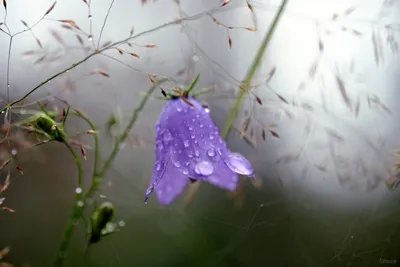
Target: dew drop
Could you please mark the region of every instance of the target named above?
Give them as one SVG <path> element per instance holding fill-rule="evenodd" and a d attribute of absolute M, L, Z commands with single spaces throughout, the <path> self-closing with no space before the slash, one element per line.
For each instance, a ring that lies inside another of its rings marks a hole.
<path fill-rule="evenodd" d="M 185 140 L 184 142 L 184 146 L 187 147 L 189 147 L 190 143 L 188 140 Z"/>
<path fill-rule="evenodd" d="M 214 157 L 216 154 L 215 150 L 213 148 L 209 148 L 207 151 L 207 155 L 211 157 Z"/>
<path fill-rule="evenodd" d="M 191 135 L 191 138 L 194 139 L 195 139 L 196 136 L 195 135 Z"/>
<path fill-rule="evenodd" d="M 16 149 L 12 149 L 11 152 L 11 153 L 13 156 L 17 155 L 17 150 Z"/>
<path fill-rule="evenodd" d="M 214 139 L 214 137 L 213 133 L 210 133 L 209 135 L 209 139 L 212 140 Z"/>
<path fill-rule="evenodd" d="M 10 84 L 7 84 L 7 87 L 10 88 Z"/>
<path fill-rule="evenodd" d="M 202 124 L 200 124 L 199 127 L 202 128 L 205 126 Z"/>
<path fill-rule="evenodd" d="M 183 111 L 182 110 L 182 108 L 178 107 L 176 110 L 179 112 Z"/>
<path fill-rule="evenodd" d="M 92 15 L 88 15 L 88 19 L 92 19 Z"/>
<path fill-rule="evenodd" d="M 238 153 L 231 153 L 228 157 L 225 163 L 226 163 L 229 168 L 236 173 L 252 177 L 254 176 L 254 171 L 252 167 L 250 162 L 248 160 Z"/>
<path fill-rule="evenodd" d="M 93 39 L 92 35 L 89 35 L 88 37 L 88 41 L 91 42 Z"/>
<path fill-rule="evenodd" d="M 200 175 L 204 176 L 208 176 L 212 174 L 214 172 L 214 168 L 212 164 L 210 162 L 204 161 L 200 161 L 202 162 L 198 162 L 195 167 L 195 172 Z"/>
<path fill-rule="evenodd" d="M 204 109 L 206 113 L 209 113 L 210 111 L 211 110 L 207 107 Z"/>
<path fill-rule="evenodd" d="M 122 220 L 118 222 L 118 225 L 121 227 L 123 227 L 127 224 Z"/>
<path fill-rule="evenodd" d="M 164 131 L 162 136 L 164 141 L 167 142 L 171 140 L 172 140 L 172 136 L 170 131 L 168 130 L 166 130 Z"/>
<path fill-rule="evenodd" d="M 156 165 L 156 170 L 159 171 L 160 171 L 161 167 L 161 164 L 158 162 Z"/>
<path fill-rule="evenodd" d="M 193 127 L 189 126 L 188 128 L 191 132 L 193 129 Z"/>
<path fill-rule="evenodd" d="M 83 207 L 84 206 L 84 202 L 82 201 L 78 201 L 77 204 L 78 207 Z"/>
<path fill-rule="evenodd" d="M 195 150 L 195 156 L 198 157 L 199 157 L 200 153 L 198 150 Z"/>
<path fill-rule="evenodd" d="M 176 161 L 172 164 L 174 164 L 174 166 L 178 168 L 181 167 L 181 163 L 178 161 Z"/>
<path fill-rule="evenodd" d="M 189 173 L 190 172 L 186 169 L 183 169 L 182 172 L 184 175 L 188 175 Z"/>
<path fill-rule="evenodd" d="M 82 193 L 82 188 L 78 187 L 75 189 L 75 193 L 78 194 Z"/>
<path fill-rule="evenodd" d="M 200 57 L 198 55 L 194 55 L 192 59 L 193 59 L 194 63 L 195 62 L 199 61 Z"/>
<path fill-rule="evenodd" d="M 163 142 L 157 141 L 156 148 L 157 148 L 157 152 L 158 150 L 159 152 L 163 150 L 164 146 L 162 143 Z"/>
<path fill-rule="evenodd" d="M 193 158 L 193 152 L 191 151 L 188 152 L 188 157 L 191 158 Z"/>

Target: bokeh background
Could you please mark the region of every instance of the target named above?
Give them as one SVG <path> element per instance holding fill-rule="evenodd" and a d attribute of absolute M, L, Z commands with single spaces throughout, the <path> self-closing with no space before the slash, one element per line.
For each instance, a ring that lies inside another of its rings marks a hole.
<path fill-rule="evenodd" d="M 400 264 L 400 197 L 396 185 L 395 163 L 400 131 L 399 109 L 400 63 L 399 52 L 400 2 L 393 0 L 290 0 L 256 76 L 228 141 L 229 146 L 249 159 L 256 170 L 257 180 L 244 178 L 238 192 L 231 194 L 208 185 L 201 185 L 196 194 L 192 188 L 169 207 L 162 207 L 153 196 L 147 205 L 142 202 L 154 161 L 154 126 L 165 101 L 158 99 L 163 96 L 157 91 L 144 109 L 96 196 L 101 201 L 111 201 L 116 207 L 116 220 L 125 224 L 122 230 L 90 248 L 90 253 L 85 257 L 85 230 L 82 222 L 77 225 L 65 266 L 261 266 L 375 266 Z M 179 24 L 162 27 L 133 40 L 132 45 L 120 47 L 141 56 L 120 55 L 115 49 L 94 57 L 83 64 L 47 83 L 30 97 L 24 104 L 43 99 L 49 100 L 49 106 L 62 107 L 61 99 L 89 115 L 100 129 L 102 159 L 110 153 L 113 143 L 106 126 L 110 115 L 116 114 L 124 125 L 150 84 L 147 73 L 155 73 L 173 78 L 176 83 L 186 87 L 199 72 L 201 77 L 194 90 L 211 89 L 197 98 L 210 107 L 212 116 L 218 126 L 222 126 L 239 90 L 239 86 L 280 3 L 274 0 L 249 1 L 253 13 L 244 0 L 233 0 L 223 8 L 219 8 L 222 1 L 161 0 L 155 1 L 100 0 L 91 2 L 90 14 L 86 4 L 80 0 L 59 1 L 51 12 L 32 29 L 13 37 L 10 50 L 10 37 L 0 31 L 0 64 L 2 106 L 7 104 L 7 87 L 11 101 L 21 96 L 43 81 L 85 57 L 92 40 L 97 44 L 104 23 L 100 44 L 126 39 L 134 26 L 134 34 L 149 30 L 181 17 L 192 17 Z M 17 149 L 17 160 L 25 175 L 12 174 L 11 187 L 4 193 L 4 205 L 13 209 L 15 213 L 0 213 L 0 248 L 11 246 L 11 251 L 3 261 L 19 266 L 51 266 L 72 208 L 77 184 L 76 166 L 64 146 L 52 143 L 33 149 Z M 31 27 L 40 19 L 53 2 L 46 0 L 14 0 L 7 2 L 7 24 L 12 34 L 26 29 L 21 19 Z M 56 20 L 73 20 L 88 36 L 82 35 L 83 44 L 76 38 L 76 33 Z M 70 118 L 66 129 L 71 135 L 88 129 L 80 120 Z M 92 151 L 88 148 L 88 159 L 85 163 L 87 184 L 91 175 Z M 250 122 L 245 138 L 239 136 L 247 118 Z M 92 146 L 91 136 L 77 136 L 79 140 Z M 154 48 L 139 47 L 147 44 L 156 44 Z M 100 70 L 110 76 L 92 74 Z M 0 18 L 6 12 L 0 8 Z M 264 103 L 258 104 L 256 97 Z"/>

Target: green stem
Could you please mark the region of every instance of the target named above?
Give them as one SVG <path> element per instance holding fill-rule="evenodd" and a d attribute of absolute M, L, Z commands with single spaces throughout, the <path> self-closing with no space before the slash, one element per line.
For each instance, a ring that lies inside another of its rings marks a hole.
<path fill-rule="evenodd" d="M 94 134 L 95 144 L 95 156 L 92 183 L 87 193 L 82 198 L 82 194 L 77 194 L 73 211 L 69 223 L 66 228 L 53 266 L 62 266 L 64 261 L 68 246 L 70 242 L 75 225 L 78 220 L 83 213 L 89 199 L 93 197 L 101 183 L 102 180 L 119 151 L 121 144 L 125 141 L 138 118 L 140 113 L 149 99 L 151 95 L 157 87 L 157 85 L 153 85 L 142 99 L 138 107 L 134 110 L 131 118 L 122 135 L 117 140 L 113 150 L 101 169 L 102 170 L 98 170 L 99 153 L 98 138 L 96 134 Z M 79 177 L 83 177 L 83 172 L 79 158 L 74 150 L 66 143 L 67 146 L 70 150 L 76 160 L 79 171 Z M 92 130 L 96 130 L 94 125 L 85 115 L 80 112 L 75 110 L 73 114 L 82 118 L 89 124 Z M 157 82 L 160 84 L 168 80 L 164 79 Z M 79 188 L 82 184 L 83 178 L 80 178 Z"/>
<path fill-rule="evenodd" d="M 151 95 L 158 86 L 159 85 L 153 85 L 143 97 L 138 107 L 134 110 L 131 118 L 128 124 L 124 130 L 122 135 L 117 139 L 113 150 L 101 169 L 94 178 L 91 186 L 85 196 L 85 200 L 91 198 L 97 190 L 104 176 L 110 167 L 112 163 L 119 151 L 122 143 L 126 140 L 132 128 L 136 122 L 140 114 Z M 162 79 L 156 83 L 160 84 L 168 80 L 167 79 Z"/>
<path fill-rule="evenodd" d="M 231 131 L 233 124 L 237 116 L 240 109 L 245 96 L 248 92 L 250 88 L 252 79 L 256 72 L 262 60 L 266 50 L 272 38 L 274 32 L 288 2 L 288 0 L 283 0 L 281 5 L 273 20 L 273 21 L 262 42 L 250 68 L 242 83 L 241 90 L 238 96 L 234 105 L 229 114 L 225 124 L 224 125 L 221 134 L 222 138 L 226 139 Z"/>
<path fill-rule="evenodd" d="M 69 223 L 64 232 L 63 238 L 57 253 L 56 259 L 53 266 L 61 266 L 65 258 L 66 251 L 68 247 L 75 225 L 79 218 L 82 213 L 84 207 L 83 196 L 82 192 L 78 192 L 80 193 L 76 193 L 75 206 L 71 217 Z M 68 142 L 64 142 L 65 145 L 69 150 L 73 157 L 78 169 L 78 186 L 81 190 L 83 186 L 84 175 L 82 163 L 78 155 Z"/>

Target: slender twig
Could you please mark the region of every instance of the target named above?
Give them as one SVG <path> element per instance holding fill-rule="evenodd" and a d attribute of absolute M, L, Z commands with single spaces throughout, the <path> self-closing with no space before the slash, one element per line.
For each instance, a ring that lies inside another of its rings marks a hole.
<path fill-rule="evenodd" d="M 103 22 L 99 36 L 97 45 L 97 49 L 99 49 L 102 35 L 105 28 L 105 26 L 107 22 L 108 18 L 109 15 L 115 0 L 112 0 L 112 1 L 109 7 L 106 15 Z"/>
<path fill-rule="evenodd" d="M 115 46 L 126 43 L 132 40 L 168 27 L 180 24 L 183 22 L 188 21 L 196 20 L 206 15 L 215 13 L 217 8 L 212 8 L 212 9 L 205 11 L 199 13 L 194 15 L 178 19 L 158 26 L 122 40 L 118 41 L 107 46 L 99 50 L 97 50 L 87 56 L 83 59 L 75 63 L 69 67 L 54 75 L 39 84 L 25 94 L 21 97 L 15 100 L 8 104 L 0 110 L 0 113 L 9 109 L 16 104 L 21 102 L 27 98 L 30 95 L 47 83 L 51 81 L 61 75 L 69 71 L 82 64 L 92 57 L 105 51 Z"/>
<path fill-rule="evenodd" d="M 281 5 L 278 11 L 275 16 L 273 21 L 268 31 L 265 36 L 249 70 L 242 83 L 241 91 L 237 98 L 235 103 L 229 114 L 225 124 L 224 125 L 221 134 L 222 138 L 226 139 L 228 136 L 232 128 L 232 126 L 237 116 L 242 104 L 244 97 L 248 92 L 251 85 L 251 81 L 257 70 L 262 60 L 266 50 L 272 38 L 274 32 L 283 13 L 288 2 L 288 0 L 283 0 Z"/>

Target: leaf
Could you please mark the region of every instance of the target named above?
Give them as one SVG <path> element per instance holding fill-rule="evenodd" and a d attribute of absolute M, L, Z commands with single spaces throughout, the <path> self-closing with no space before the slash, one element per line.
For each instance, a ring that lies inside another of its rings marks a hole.
<path fill-rule="evenodd" d="M 22 169 L 22 168 L 17 165 L 15 168 L 21 175 L 24 175 L 24 173 Z"/>
<path fill-rule="evenodd" d="M 43 48 L 41 41 L 37 38 L 35 38 L 36 42 L 39 46 L 41 48 Z"/>
<path fill-rule="evenodd" d="M 279 99 L 285 103 L 285 104 L 289 104 L 289 102 L 283 97 L 279 94 L 275 92 L 275 93 Z"/>
<path fill-rule="evenodd" d="M 130 38 L 133 34 L 134 32 L 134 26 L 132 26 L 130 30 L 130 36 L 129 34 Z"/>
<path fill-rule="evenodd" d="M 65 29 L 71 30 L 74 28 L 72 27 L 71 26 L 66 24 L 62 24 L 61 27 Z"/>
<path fill-rule="evenodd" d="M 269 131 L 273 137 L 274 136 L 276 138 L 280 138 L 279 134 L 274 131 L 269 129 Z"/>
<path fill-rule="evenodd" d="M 265 141 L 266 140 L 266 136 L 265 131 L 266 130 L 262 129 L 262 139 Z"/>
<path fill-rule="evenodd" d="M 347 93 L 347 91 L 344 82 L 339 75 L 336 75 L 336 81 L 340 92 L 343 100 L 348 108 L 351 110 L 352 110 L 352 104 L 350 99 Z"/>
<path fill-rule="evenodd" d="M 322 53 L 324 50 L 324 45 L 323 41 L 319 38 L 318 43 L 319 51 Z"/>
<path fill-rule="evenodd" d="M 334 129 L 324 128 L 325 132 L 331 137 L 337 140 L 338 141 L 342 141 L 340 142 L 344 141 L 344 138 L 336 131 Z"/>
<path fill-rule="evenodd" d="M 224 1 L 221 5 L 221 7 L 223 7 L 230 3 L 231 0 L 224 0 Z"/>
<path fill-rule="evenodd" d="M 275 74 L 276 72 L 276 66 L 273 66 L 269 72 L 268 75 L 266 83 L 268 84 Z"/>
<path fill-rule="evenodd" d="M 98 75 L 99 74 L 105 77 L 110 77 L 110 75 L 103 71 L 98 71 Z"/>
<path fill-rule="evenodd" d="M 136 57 L 136 58 L 140 59 L 140 56 L 135 53 L 130 52 L 129 54 L 132 56 Z"/>
<path fill-rule="evenodd" d="M 355 116 L 357 119 L 360 109 L 360 98 L 358 98 L 356 103 L 355 110 Z"/>
<path fill-rule="evenodd" d="M 103 44 L 101 47 L 102 48 L 109 46 L 111 43 L 112 45 L 112 41 L 108 41 L 104 43 Z"/>
<path fill-rule="evenodd" d="M 50 30 L 51 34 L 55 40 L 59 42 L 60 44 L 65 45 L 65 43 L 63 39 L 60 34 L 56 31 L 52 29 Z"/>
<path fill-rule="evenodd" d="M 356 9 L 355 7 L 351 7 L 349 8 L 344 12 L 343 16 L 347 16 L 353 13 Z"/>
<path fill-rule="evenodd" d="M 242 127 L 241 134 L 240 132 L 241 137 L 245 136 L 248 129 L 248 128 L 250 121 L 251 117 L 247 117 L 244 121 Z"/>
<path fill-rule="evenodd" d="M 49 8 L 46 12 L 44 16 L 48 15 L 54 8 L 55 6 L 57 1 L 55 1 Z"/>
<path fill-rule="evenodd" d="M 260 105 L 262 105 L 263 104 L 261 99 L 257 96 L 255 96 L 256 98 L 257 103 Z"/>
<path fill-rule="evenodd" d="M 29 28 L 28 24 L 23 20 L 21 20 L 21 22 L 25 27 Z"/>
<path fill-rule="evenodd" d="M 375 60 L 376 65 L 378 66 L 380 61 L 379 53 L 378 48 L 377 38 L 374 30 L 373 29 L 371 38 L 372 40 L 373 48 Z"/>
<path fill-rule="evenodd" d="M 79 43 L 82 45 L 84 44 L 83 40 L 80 35 L 76 34 L 76 37 Z"/>
<path fill-rule="evenodd" d="M 311 66 L 310 65 L 309 72 L 309 77 L 312 81 L 314 79 L 317 71 L 319 61 L 318 57 L 317 60 L 316 58 Z"/>

